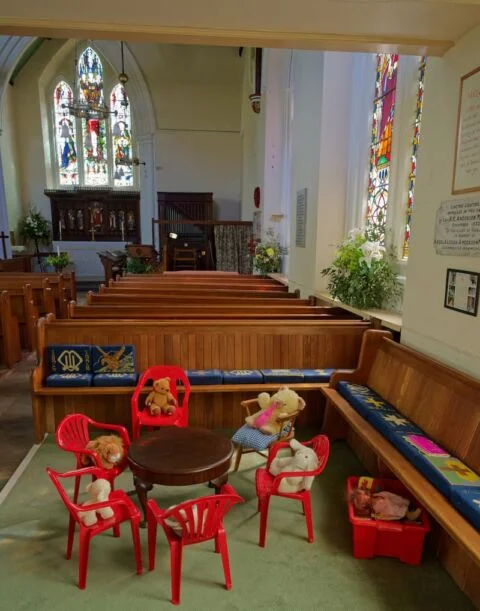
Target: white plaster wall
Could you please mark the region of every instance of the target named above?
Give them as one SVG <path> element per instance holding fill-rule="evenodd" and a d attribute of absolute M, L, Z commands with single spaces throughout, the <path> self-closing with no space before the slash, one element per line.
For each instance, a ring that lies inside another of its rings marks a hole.
<path fill-rule="evenodd" d="M 16 230 L 19 221 L 24 211 L 20 186 L 17 141 L 15 131 L 15 108 L 12 87 L 7 86 L 4 95 L 2 108 L 0 116 L 0 145 L 4 182 L 5 194 L 7 205 L 7 209 L 9 224 L 10 228 Z"/>
<path fill-rule="evenodd" d="M 426 70 L 421 142 L 419 150 L 414 213 L 403 314 L 402 342 L 452 366 L 480 378 L 480 326 L 478 318 L 459 313 L 443 308 L 446 271 L 448 267 L 480 272 L 480 258 L 443 256 L 435 254 L 434 245 L 435 214 L 441 201 L 447 199 L 461 199 L 462 196 L 451 196 L 460 77 L 480 65 L 480 27 L 476 27 L 441 59 L 429 58 Z"/>

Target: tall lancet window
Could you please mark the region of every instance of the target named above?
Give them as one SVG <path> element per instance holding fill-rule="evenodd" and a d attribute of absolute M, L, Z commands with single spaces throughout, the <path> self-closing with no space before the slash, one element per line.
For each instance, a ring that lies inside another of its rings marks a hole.
<path fill-rule="evenodd" d="M 111 125 L 112 145 L 114 165 L 113 172 L 113 178 L 114 186 L 119 187 L 125 187 L 132 186 L 133 182 L 132 149 L 132 128 L 130 106 L 128 96 L 123 85 L 119 83 L 113 89 L 110 97 Z"/>
<path fill-rule="evenodd" d="M 56 86 L 54 92 L 54 117 L 57 167 L 59 184 L 62 186 L 78 185 L 79 181 L 76 136 L 76 126 L 75 119 L 64 106 L 72 102 L 73 96 L 72 89 L 65 81 L 61 81 Z"/>

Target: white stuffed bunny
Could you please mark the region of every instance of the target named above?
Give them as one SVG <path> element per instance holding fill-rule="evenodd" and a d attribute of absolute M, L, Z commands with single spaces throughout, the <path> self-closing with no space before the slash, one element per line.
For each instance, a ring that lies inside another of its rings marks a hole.
<path fill-rule="evenodd" d="M 318 458 L 315 452 L 310 448 L 302 444 L 293 438 L 290 442 L 290 446 L 296 453 L 292 456 L 274 458 L 268 471 L 275 476 L 283 472 L 301 472 L 312 471 L 318 467 Z M 281 480 L 278 491 L 282 493 L 295 493 L 304 490 L 310 490 L 315 476 L 308 476 L 306 477 L 286 477 Z"/>
<path fill-rule="evenodd" d="M 86 492 L 89 494 L 90 498 L 81 505 L 84 507 L 97 503 L 103 502 L 108 500 L 111 489 L 110 483 L 105 479 L 100 478 L 86 486 Z M 87 526 L 94 525 L 97 521 L 97 512 L 102 518 L 107 519 L 113 517 L 114 513 L 111 507 L 106 507 L 94 511 L 92 510 L 79 512 L 80 520 Z"/>

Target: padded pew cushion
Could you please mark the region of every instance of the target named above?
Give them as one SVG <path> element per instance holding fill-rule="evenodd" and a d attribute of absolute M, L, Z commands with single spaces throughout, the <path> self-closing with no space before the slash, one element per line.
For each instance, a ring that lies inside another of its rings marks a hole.
<path fill-rule="evenodd" d="M 300 369 L 260 369 L 263 376 L 265 383 L 277 383 L 281 384 L 296 383 L 300 383 L 304 381 L 303 375 Z"/>
<path fill-rule="evenodd" d="M 57 344 L 47 346 L 48 370 L 50 374 L 86 374 L 91 372 L 91 345 L 73 344 Z"/>
<path fill-rule="evenodd" d="M 127 386 L 135 386 L 137 382 L 137 373 L 106 373 L 104 374 L 95 374 L 93 377 L 93 386 L 98 387 Z"/>
<path fill-rule="evenodd" d="M 49 387 L 86 387 L 91 386 L 92 378 L 92 374 L 88 373 L 66 373 L 64 374 L 52 374 L 47 377 L 45 381 L 45 385 Z"/>
<path fill-rule="evenodd" d="M 125 344 L 123 345 L 108 345 L 102 346 L 96 345 L 92 347 L 92 372 L 95 374 L 136 374 L 136 357 L 135 346 Z"/>
<path fill-rule="evenodd" d="M 367 421 L 373 426 L 393 445 L 395 445 L 395 437 L 399 434 L 411 434 L 422 435 L 423 431 L 394 408 L 390 409 L 371 409 L 367 414 Z"/>
<path fill-rule="evenodd" d="M 328 383 L 332 374 L 337 370 L 334 369 L 300 369 L 303 376 L 305 383 Z"/>
<path fill-rule="evenodd" d="M 278 439 L 278 434 L 273 434 L 271 435 L 265 434 L 260 431 L 245 424 L 241 428 L 236 431 L 232 437 L 232 442 L 237 445 L 247 449 L 253 449 L 259 451 L 266 450 L 274 441 Z"/>
<path fill-rule="evenodd" d="M 352 407 L 366 419 L 368 419 L 368 414 L 373 410 L 379 410 L 391 413 L 395 411 L 395 408 L 367 386 L 360 385 L 344 381 L 340 381 L 336 386 L 336 390 L 346 399 L 348 400 Z"/>
<path fill-rule="evenodd" d="M 480 488 L 476 487 L 458 487 L 454 486 L 452 489 L 451 500 L 452 503 L 463 516 L 476 528 L 480 531 Z"/>
<path fill-rule="evenodd" d="M 209 385 L 222 384 L 223 376 L 222 371 L 218 369 L 209 369 L 205 370 L 187 370 L 186 373 L 188 378 L 191 385 Z"/>
<path fill-rule="evenodd" d="M 242 370 L 223 370 L 223 384 L 253 384 L 257 383 L 259 384 L 263 383 L 263 376 L 259 370 Z"/>

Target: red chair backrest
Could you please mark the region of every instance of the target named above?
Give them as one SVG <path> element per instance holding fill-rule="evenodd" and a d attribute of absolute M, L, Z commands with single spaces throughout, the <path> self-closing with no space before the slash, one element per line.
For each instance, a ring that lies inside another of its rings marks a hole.
<path fill-rule="evenodd" d="M 53 483 L 66 507 L 70 514 L 76 522 L 80 522 L 79 513 L 80 509 L 80 505 L 75 504 L 69 497 L 60 480 L 66 478 L 73 478 L 80 476 L 92 475 L 97 478 L 101 478 L 103 474 L 102 470 L 96 467 L 92 467 L 74 470 L 64 473 L 60 473 L 48 467 L 47 466 L 46 470 L 49 477 Z"/>
<path fill-rule="evenodd" d="M 142 389 L 147 383 L 152 382 L 160 378 L 170 377 L 170 391 L 177 401 L 179 410 L 182 410 L 182 418 L 188 420 L 188 404 L 190 393 L 190 384 L 187 376 L 184 370 L 178 366 L 168 365 L 157 365 L 148 368 L 141 376 L 133 393 L 131 402 L 132 408 L 132 415 L 135 416 L 135 412 L 139 410 L 138 403 L 140 395 Z M 184 393 L 182 403 L 178 402 L 178 384 L 184 387 Z"/>
<path fill-rule="evenodd" d="M 317 468 L 313 471 L 308 473 L 316 475 L 320 474 L 324 469 L 327 463 L 329 455 L 330 449 L 330 443 L 328 437 L 324 435 L 317 435 L 309 441 L 304 443 L 305 446 L 312 448 L 315 452 L 317 456 L 319 464 Z"/>
<path fill-rule="evenodd" d="M 60 423 L 56 431 L 56 440 L 59 447 L 67 451 L 80 452 L 85 449 L 85 447 L 90 440 L 88 428 L 89 424 L 95 423 L 90 418 L 82 414 L 72 414 L 66 416 Z"/>

